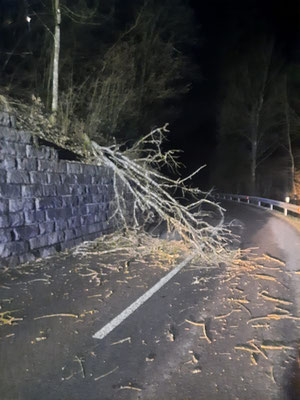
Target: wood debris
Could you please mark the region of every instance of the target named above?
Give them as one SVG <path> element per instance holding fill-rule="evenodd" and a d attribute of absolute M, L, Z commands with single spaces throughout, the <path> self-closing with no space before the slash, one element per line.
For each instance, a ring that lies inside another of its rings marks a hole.
<path fill-rule="evenodd" d="M 286 300 L 279 298 L 274 297 L 269 294 L 265 291 L 263 291 L 257 294 L 261 297 L 262 297 L 267 300 L 275 302 L 281 304 L 288 305 L 292 305 L 293 303 L 287 300 Z"/>
<path fill-rule="evenodd" d="M 268 360 L 268 357 L 266 353 L 255 344 L 253 340 L 249 342 L 251 343 L 250 344 L 255 348 L 253 349 L 256 349 L 258 353 L 262 355 L 263 357 L 264 358 Z"/>
<path fill-rule="evenodd" d="M 251 364 L 256 365 L 254 366 L 258 365 L 256 358 L 254 353 L 251 353 L 250 357 L 251 361 Z"/>
<path fill-rule="evenodd" d="M 260 324 L 252 325 L 253 328 L 263 328 L 268 329 L 270 328 L 270 324 L 268 323 L 264 323 L 266 324 Z"/>
<path fill-rule="evenodd" d="M 67 317 L 78 318 L 78 315 L 74 314 L 64 313 L 59 313 L 57 314 L 50 314 L 37 317 L 34 318 L 34 320 L 45 319 L 45 318 L 60 317 Z"/>
<path fill-rule="evenodd" d="M 13 298 L 5 298 L 0 300 L 2 301 L 1 302 L 5 303 L 4 302 L 11 304 L 9 303 L 13 303 L 11 302 L 15 299 Z"/>
<path fill-rule="evenodd" d="M 193 373 L 191 374 L 197 374 L 202 372 L 202 369 L 199 367 L 194 368 L 191 372 Z"/>
<path fill-rule="evenodd" d="M 0 288 L 5 289 L 10 289 L 12 288 L 5 285 L 0 285 Z"/>
<path fill-rule="evenodd" d="M 105 296 L 105 298 L 108 298 L 112 296 L 113 292 L 114 291 L 110 290 L 109 291 Z"/>
<path fill-rule="evenodd" d="M 252 353 L 259 353 L 259 351 L 254 348 L 250 345 L 238 345 L 233 348 L 237 350 L 246 351 Z"/>
<path fill-rule="evenodd" d="M 210 344 L 212 343 L 211 339 L 207 336 L 206 327 L 205 323 L 203 322 L 200 323 L 198 322 L 191 321 L 187 319 L 185 319 L 185 323 L 186 322 L 192 325 L 202 327 L 203 333 L 203 337 L 199 337 L 202 338 L 203 338 L 207 340 Z"/>
<path fill-rule="evenodd" d="M 175 335 L 173 331 L 172 330 L 168 330 L 166 334 L 167 339 L 172 342 L 176 341 L 175 340 Z"/>
<path fill-rule="evenodd" d="M 63 376 L 61 379 L 62 380 L 64 381 L 64 380 L 68 381 L 69 380 L 74 376 L 74 373 L 71 373 L 70 375 L 64 378 Z"/>
<path fill-rule="evenodd" d="M 275 310 L 279 311 L 281 313 L 290 314 L 290 311 L 286 309 L 279 306 L 275 306 Z"/>
<path fill-rule="evenodd" d="M 193 364 L 197 364 L 198 363 L 200 358 L 198 354 L 193 352 L 192 353 L 192 360 L 191 360 Z"/>
<path fill-rule="evenodd" d="M 156 354 L 152 353 L 148 355 L 145 359 L 147 362 L 153 362 L 155 359 L 155 355 Z"/>
<path fill-rule="evenodd" d="M 294 348 L 293 347 L 280 344 L 276 345 L 275 344 L 273 345 L 269 344 L 271 345 L 262 344 L 261 347 L 262 349 L 269 350 L 294 350 Z"/>
<path fill-rule="evenodd" d="M 111 346 L 124 343 L 124 342 L 128 342 L 131 343 L 131 337 L 127 337 L 125 338 L 120 340 L 116 342 L 111 343 Z"/>
<path fill-rule="evenodd" d="M 96 282 L 96 286 L 100 286 L 101 284 L 100 272 L 98 271 L 96 271 L 90 268 L 86 268 L 87 272 L 88 271 L 90 272 L 85 274 L 79 273 L 79 276 L 86 277 L 90 277 L 90 282 L 92 282 L 94 280 Z"/>
<path fill-rule="evenodd" d="M 201 283 L 201 279 L 200 281 L 198 276 L 195 277 L 193 277 L 193 283 L 192 281 L 191 285 L 197 285 Z"/>
<path fill-rule="evenodd" d="M 41 282 L 45 282 L 46 284 L 50 284 L 52 283 L 48 280 L 50 279 L 44 279 L 40 278 L 42 279 L 34 279 L 26 282 L 28 283 Z"/>
<path fill-rule="evenodd" d="M 246 304 L 250 303 L 249 300 L 245 299 L 241 299 L 229 298 L 229 301 L 241 304 Z"/>
<path fill-rule="evenodd" d="M 287 265 L 286 264 L 286 263 L 279 259 L 275 257 L 271 256 L 267 254 L 263 254 L 264 259 L 274 262 L 275 262 L 283 266 Z"/>
<path fill-rule="evenodd" d="M 234 312 L 241 312 L 241 309 L 234 309 L 232 310 L 226 314 L 214 316 L 214 319 L 224 319 L 231 315 Z"/>
<path fill-rule="evenodd" d="M 126 390 L 142 391 L 142 389 L 138 387 L 132 386 L 130 383 L 129 385 L 121 386 L 118 388 L 121 390 L 125 389 Z"/>
<path fill-rule="evenodd" d="M 102 379 L 105 377 L 109 376 L 110 375 L 115 372 L 115 371 L 119 369 L 119 366 L 116 367 L 112 370 L 98 377 L 94 378 L 95 381 Z"/>
<path fill-rule="evenodd" d="M 85 311 L 79 315 L 80 318 L 85 317 L 87 315 L 92 315 L 99 312 L 98 310 L 88 310 L 90 311 Z"/>
<path fill-rule="evenodd" d="M 272 281 L 282 285 L 282 284 L 278 279 L 273 276 L 265 274 L 253 274 L 252 276 L 256 279 L 260 279 Z"/>
<path fill-rule="evenodd" d="M 16 325 L 17 320 L 18 321 L 22 321 L 24 319 L 22 318 L 18 318 L 14 317 L 11 315 L 9 314 L 16 312 L 20 310 L 10 310 L 12 311 L 8 311 L 0 312 L 0 326 L 3 325 Z"/>
<path fill-rule="evenodd" d="M 258 355 L 260 355 L 264 358 L 268 360 L 268 356 L 267 355 L 254 341 L 254 339 L 250 340 L 249 340 L 247 344 L 242 345 L 238 345 L 234 347 L 237 350 L 245 351 L 250 353 L 250 360 L 252 365 L 258 365 Z"/>
<path fill-rule="evenodd" d="M 300 317 L 296 317 L 291 315 L 281 314 L 267 314 L 266 316 L 256 317 L 251 319 L 247 321 L 247 325 L 250 322 L 252 322 L 260 320 L 278 320 L 287 319 L 296 320 L 300 320 Z"/>
<path fill-rule="evenodd" d="M 49 339 L 45 336 L 41 336 L 43 337 L 36 337 L 33 341 L 32 339 L 31 344 L 35 344 L 35 343 L 43 341 Z"/>
<path fill-rule="evenodd" d="M 278 266 L 276 267 L 272 267 L 260 264 L 256 264 L 258 263 L 255 264 L 256 268 L 265 269 L 273 271 L 276 271 L 281 272 Z"/>
<path fill-rule="evenodd" d="M 80 367 L 80 371 L 82 378 L 85 378 L 84 364 L 83 366 L 84 361 L 83 358 L 79 358 L 76 354 L 74 361 L 78 362 Z"/>
<path fill-rule="evenodd" d="M 251 317 L 252 317 L 252 313 L 251 312 L 244 304 L 240 303 L 239 302 L 239 306 L 245 309 L 250 316 Z"/>
<path fill-rule="evenodd" d="M 274 373 L 274 368 L 272 365 L 270 368 L 270 377 L 273 383 L 277 384 L 275 380 Z"/>

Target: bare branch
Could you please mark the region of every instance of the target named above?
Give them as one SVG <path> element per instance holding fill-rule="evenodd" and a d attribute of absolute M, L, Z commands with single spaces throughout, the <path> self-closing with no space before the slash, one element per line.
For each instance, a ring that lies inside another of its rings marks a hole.
<path fill-rule="evenodd" d="M 168 131 L 166 126 L 153 130 L 147 135 L 141 139 L 129 150 L 122 152 L 117 145 L 109 147 L 100 146 L 94 142 L 90 143 L 96 162 L 106 166 L 114 171 L 114 185 L 115 197 L 113 217 L 120 221 L 123 225 L 128 226 L 133 221 L 136 228 L 142 226 L 144 220 L 150 220 L 154 218 L 155 222 L 165 222 L 169 232 L 175 233 L 195 250 L 200 257 L 207 259 L 222 257 L 227 251 L 227 245 L 229 241 L 229 231 L 223 226 L 223 209 L 208 198 L 208 193 L 204 193 L 198 188 L 186 186 L 186 182 L 204 167 L 201 167 L 184 179 L 173 179 L 164 175 L 158 170 L 154 168 L 161 164 L 172 166 L 177 163 L 169 154 L 162 151 L 161 145 L 165 135 Z M 187 204 L 182 204 L 170 191 L 181 193 Z M 215 219 L 208 220 L 213 214 Z M 131 199 L 128 203 L 128 194 Z"/>

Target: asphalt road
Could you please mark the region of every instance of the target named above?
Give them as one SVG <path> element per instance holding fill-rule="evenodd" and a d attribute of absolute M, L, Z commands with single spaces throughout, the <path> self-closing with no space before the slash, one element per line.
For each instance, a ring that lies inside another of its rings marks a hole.
<path fill-rule="evenodd" d="M 97 275 L 90 275 L 88 268 L 97 270 L 99 262 L 96 254 L 88 257 L 67 253 L 12 271 L 2 271 L 0 278 L 0 312 L 4 318 L 14 317 L 10 324 L 0 325 L 0 400 L 58 400 L 159 399 L 163 400 L 228 399 L 291 400 L 300 398 L 300 378 L 297 360 L 297 348 L 300 338 L 300 235 L 286 222 L 263 210 L 226 202 L 227 220 L 241 228 L 241 248 L 245 249 L 240 258 L 230 265 L 187 265 L 140 307 L 101 340 L 93 338 L 95 334 L 168 273 L 164 270 L 137 263 L 131 263 L 129 269 L 110 267 L 119 263 L 113 259 L 108 269 L 101 269 L 101 285 Z"/>

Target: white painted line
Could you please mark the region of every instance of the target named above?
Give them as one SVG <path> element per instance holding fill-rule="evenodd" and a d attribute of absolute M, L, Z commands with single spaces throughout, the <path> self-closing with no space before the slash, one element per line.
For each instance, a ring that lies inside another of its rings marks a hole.
<path fill-rule="evenodd" d="M 194 256 L 194 253 L 182 261 L 178 266 L 173 269 L 164 277 L 145 293 L 129 306 L 122 312 L 102 328 L 93 335 L 93 338 L 98 339 L 102 339 L 106 336 L 125 320 L 127 318 L 142 305 L 150 298 L 173 277 L 185 266 L 191 261 Z"/>

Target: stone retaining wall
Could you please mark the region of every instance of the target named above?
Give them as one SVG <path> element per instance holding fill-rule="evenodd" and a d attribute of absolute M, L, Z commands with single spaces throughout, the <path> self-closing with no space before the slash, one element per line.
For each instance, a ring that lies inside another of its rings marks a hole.
<path fill-rule="evenodd" d="M 110 218 L 112 201 L 114 196 L 112 171 L 100 166 L 90 165 L 58 159 L 58 153 L 54 148 L 37 145 L 35 138 L 32 134 L 7 127 L 0 126 L 0 265 L 15 265 L 35 258 L 48 256 L 56 252 L 75 245 L 84 240 L 90 240 L 104 233 L 111 232 L 115 227 Z"/>

